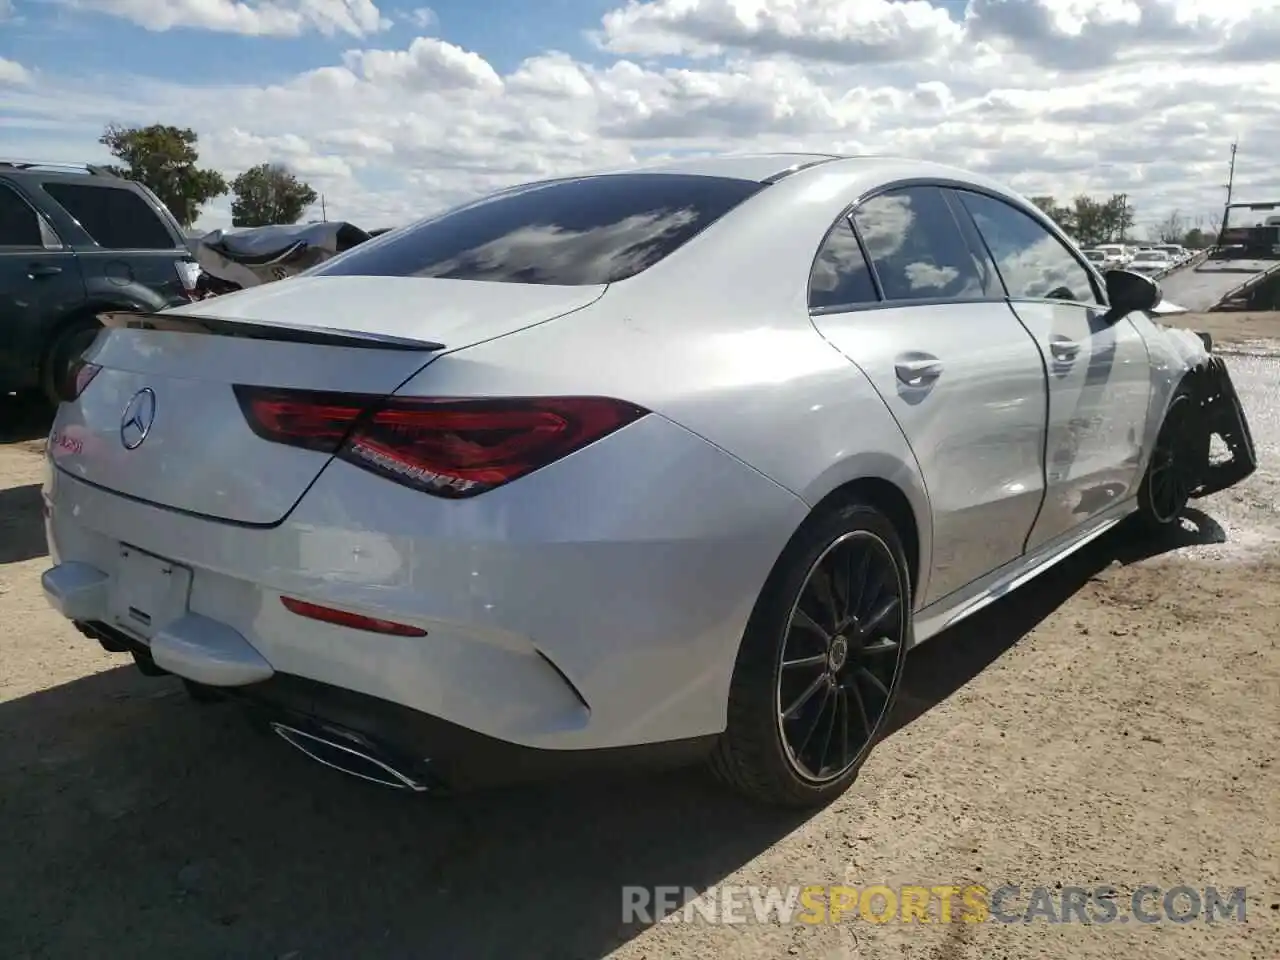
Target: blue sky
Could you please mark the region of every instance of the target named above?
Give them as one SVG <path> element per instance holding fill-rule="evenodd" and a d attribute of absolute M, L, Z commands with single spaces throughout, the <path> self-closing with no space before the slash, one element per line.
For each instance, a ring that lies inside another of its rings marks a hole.
<path fill-rule="evenodd" d="M 109 14 L 75 8 L 48 0 L 11 0 L 21 19 L 0 27 L 0 55 L 41 70 L 107 74 L 118 72 L 120 50 L 127 50 L 130 72 L 193 83 L 226 81 L 229 68 L 264 83 L 331 63 L 346 49 L 361 45 L 348 36 L 260 37 L 182 28 L 157 33 Z M 411 1 L 378 4 L 393 26 L 376 37 L 377 47 L 398 47 L 420 34 L 441 36 L 462 47 L 479 53 L 502 73 L 512 69 L 525 57 L 546 49 L 559 49 L 586 61 L 599 56 L 583 33 L 598 26 L 603 15 L 618 4 L 608 0 L 540 0 L 536 4 L 519 0 L 435 0 L 429 6 Z"/>

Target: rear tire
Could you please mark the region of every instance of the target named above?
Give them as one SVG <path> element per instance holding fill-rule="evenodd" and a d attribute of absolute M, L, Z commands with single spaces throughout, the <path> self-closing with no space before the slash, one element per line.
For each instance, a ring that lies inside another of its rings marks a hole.
<path fill-rule="evenodd" d="M 911 585 L 903 547 L 893 524 L 876 507 L 854 502 L 819 509 L 797 531 L 772 570 L 746 628 L 731 682 L 726 729 L 710 758 L 714 774 L 740 794 L 760 803 L 793 807 L 816 807 L 844 793 L 884 730 L 895 700 L 911 635 Z"/>
<path fill-rule="evenodd" d="M 1147 533 L 1158 534 L 1177 527 L 1190 500 L 1191 492 L 1202 482 L 1209 459 L 1210 438 L 1194 396 L 1185 384 L 1177 388 L 1164 417 L 1149 463 L 1138 492 L 1137 525 Z"/>
<path fill-rule="evenodd" d="M 77 363 L 84 352 L 93 342 L 102 326 L 95 317 L 86 316 L 71 321 L 57 331 L 47 348 L 41 368 L 40 389 L 47 403 L 56 408 L 64 399 Z"/>

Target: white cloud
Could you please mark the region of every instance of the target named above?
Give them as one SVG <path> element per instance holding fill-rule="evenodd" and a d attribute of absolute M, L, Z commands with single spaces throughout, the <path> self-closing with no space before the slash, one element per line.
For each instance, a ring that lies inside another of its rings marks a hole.
<path fill-rule="evenodd" d="M 411 26 L 420 30 L 427 30 L 436 28 L 439 22 L 438 17 L 433 9 L 424 6 L 409 10 L 402 15 L 402 19 Z"/>
<path fill-rule="evenodd" d="M 0 0 L 0 22 L 5 21 L 15 16 L 16 11 L 12 0 Z"/>
<path fill-rule="evenodd" d="M 358 44 L 326 65 L 273 84 L 186 86 L 127 76 L 76 77 L 71 70 L 44 71 L 41 84 L 15 85 L 28 71 L 0 60 L 0 81 L 6 80 L 0 137 L 14 152 L 71 160 L 105 159 L 95 141 L 104 122 L 173 122 L 198 129 L 203 162 L 233 174 L 264 160 L 283 161 L 325 193 L 329 215 L 375 225 L 398 223 L 484 190 L 531 178 L 667 155 L 777 149 L 913 155 L 981 169 L 1029 194 L 1129 193 L 1141 223 L 1161 220 L 1176 207 L 1191 218 L 1220 216 L 1230 139 L 1242 135 L 1236 194 L 1246 198 L 1277 190 L 1272 160 L 1280 143 L 1280 73 L 1269 63 L 1280 44 L 1280 10 L 1272 0 L 972 0 L 966 5 L 918 0 L 653 0 L 621 6 L 604 18 L 598 40 L 605 50 L 586 63 L 564 52 L 541 51 L 504 70 L 446 38 L 420 36 L 402 46 Z M 382 24 L 377 8 L 324 0 L 236 6 L 220 0 L 91 0 L 121 10 L 154 2 L 171 20 L 214 29 L 286 33 L 310 28 L 357 36 Z M 348 10 L 349 26 L 319 13 Z M 221 201 L 209 208 L 209 223 L 226 213 Z"/>
<path fill-rule="evenodd" d="M 501 89 L 502 81 L 489 63 L 477 54 L 435 38 L 418 37 L 404 50 L 348 50 L 343 59 L 347 67 L 371 83 L 399 84 L 410 88 L 435 91 L 458 89 Z"/>
<path fill-rule="evenodd" d="M 24 84 L 30 82 L 30 72 L 18 62 L 0 57 L 0 84 Z"/>
<path fill-rule="evenodd" d="M 314 31 L 329 36 L 340 34 L 361 37 L 386 29 L 390 24 L 372 0 L 274 0 L 252 3 L 239 0 L 66 0 L 73 6 L 126 19 L 149 31 L 163 32 L 178 28 L 192 28 L 225 33 L 267 36 L 295 36 Z"/>
<path fill-rule="evenodd" d="M 932 57 L 948 50 L 959 41 L 963 30 L 942 7 L 922 0 L 759 0 L 628 0 L 627 5 L 604 16 L 601 43 L 607 49 L 621 54 L 712 56 L 730 49 L 746 49 L 773 54 L 786 53 L 808 58 L 852 64 L 886 62 Z"/>

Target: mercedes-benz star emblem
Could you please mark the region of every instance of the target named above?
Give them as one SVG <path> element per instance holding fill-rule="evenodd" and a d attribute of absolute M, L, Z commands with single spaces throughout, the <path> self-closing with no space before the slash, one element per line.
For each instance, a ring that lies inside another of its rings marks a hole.
<path fill-rule="evenodd" d="M 155 415 L 156 399 L 153 390 L 148 387 L 140 390 L 133 396 L 123 411 L 120 428 L 121 442 L 126 449 L 133 450 L 139 447 L 146 439 L 153 425 Z"/>

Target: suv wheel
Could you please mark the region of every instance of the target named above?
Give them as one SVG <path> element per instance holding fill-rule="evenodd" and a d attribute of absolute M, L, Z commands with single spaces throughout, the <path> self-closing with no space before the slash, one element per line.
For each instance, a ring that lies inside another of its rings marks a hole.
<path fill-rule="evenodd" d="M 71 322 L 58 331 L 46 351 L 41 376 L 41 390 L 47 401 L 55 407 L 67 396 L 72 385 L 69 379 L 74 376 L 76 366 L 85 350 L 92 344 L 102 326 L 94 317 L 85 317 Z"/>

